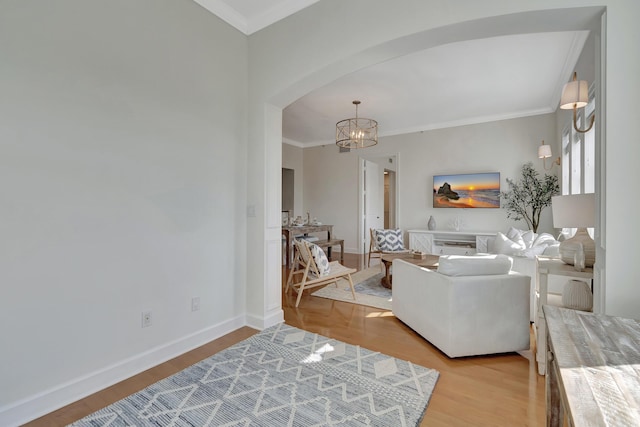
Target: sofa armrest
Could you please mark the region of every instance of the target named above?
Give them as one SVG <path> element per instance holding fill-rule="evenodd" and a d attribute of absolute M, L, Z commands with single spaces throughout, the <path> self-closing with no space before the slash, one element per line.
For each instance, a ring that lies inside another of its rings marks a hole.
<path fill-rule="evenodd" d="M 428 331 L 430 342 L 439 348 L 448 347 L 449 343 L 452 308 L 447 283 L 449 278 L 432 270 L 412 264 L 400 259 L 395 259 L 393 265 L 392 310 L 395 316 L 411 327 L 417 332 L 424 336 L 423 332 Z"/>

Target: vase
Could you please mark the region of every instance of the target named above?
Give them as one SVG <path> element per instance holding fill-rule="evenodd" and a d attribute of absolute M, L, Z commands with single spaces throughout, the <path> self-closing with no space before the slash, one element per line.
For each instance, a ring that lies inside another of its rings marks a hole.
<path fill-rule="evenodd" d="M 585 254 L 583 246 L 581 243 L 578 243 L 576 253 L 575 251 L 574 258 L 574 266 L 575 270 L 580 271 L 584 271 L 585 267 Z"/>
<path fill-rule="evenodd" d="M 562 294 L 562 304 L 564 307 L 576 310 L 588 311 L 592 311 L 593 301 L 593 296 L 589 284 L 583 281 L 577 280 L 569 280 L 564 286 Z"/>
<path fill-rule="evenodd" d="M 428 229 L 431 230 L 435 230 L 436 226 L 436 222 L 432 215 L 429 219 L 428 222 Z"/>

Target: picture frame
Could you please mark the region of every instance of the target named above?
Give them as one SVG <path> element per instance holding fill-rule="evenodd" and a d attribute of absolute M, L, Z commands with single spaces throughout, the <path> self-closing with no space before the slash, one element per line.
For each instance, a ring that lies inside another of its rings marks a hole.
<path fill-rule="evenodd" d="M 470 173 L 433 175 L 433 208 L 500 208 L 500 172 L 486 172 L 484 173 Z"/>

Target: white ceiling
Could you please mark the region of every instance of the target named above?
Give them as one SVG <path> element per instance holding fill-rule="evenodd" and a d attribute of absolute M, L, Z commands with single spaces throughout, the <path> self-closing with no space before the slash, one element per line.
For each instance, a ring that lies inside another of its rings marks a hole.
<path fill-rule="evenodd" d="M 587 30 L 562 32 L 526 34 L 490 38 L 447 44 L 381 63 L 345 76 L 302 97 L 283 110 L 283 137 L 286 142 L 303 147 L 335 143 L 335 122 L 356 115 L 352 100 L 360 100 L 359 116 L 376 119 L 379 124 L 379 136 L 385 136 L 548 113 L 556 110 L 563 84 L 568 81 L 588 34 Z M 250 34 L 314 3 L 319 0 L 194 0 L 244 33 Z"/>

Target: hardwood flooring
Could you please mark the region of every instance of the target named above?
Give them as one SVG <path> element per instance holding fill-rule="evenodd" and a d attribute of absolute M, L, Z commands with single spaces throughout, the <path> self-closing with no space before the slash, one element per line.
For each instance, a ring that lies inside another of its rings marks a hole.
<path fill-rule="evenodd" d="M 537 374 L 534 358 L 535 350 L 533 338 L 530 351 L 489 356 L 450 359 L 394 317 L 391 312 L 369 307 L 310 296 L 305 292 L 298 308 L 295 308 L 295 294 L 291 291 L 282 298 L 286 324 L 367 348 L 438 370 L 440 377 L 420 426 L 545 426 L 545 379 Z M 244 327 L 221 338 L 27 424 L 27 426 L 62 426 L 68 424 L 217 352 L 255 333 L 253 329 Z M 345 254 L 345 265 L 360 269 L 364 268 L 365 256 Z M 283 284 L 287 277 L 283 267 Z"/>

